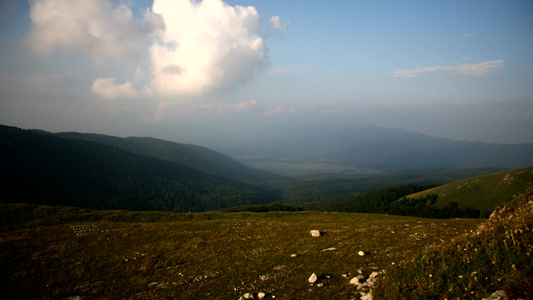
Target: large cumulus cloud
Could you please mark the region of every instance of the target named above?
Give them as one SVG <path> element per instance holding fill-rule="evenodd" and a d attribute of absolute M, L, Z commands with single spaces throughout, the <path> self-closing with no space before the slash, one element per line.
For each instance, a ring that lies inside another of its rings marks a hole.
<path fill-rule="evenodd" d="M 130 2 L 124 1 L 114 4 L 109 0 L 30 0 L 30 10 L 31 28 L 25 40 L 27 45 L 36 53 L 45 56 L 61 51 L 67 51 L 90 57 L 95 64 L 93 74 L 97 74 L 87 88 L 95 95 L 108 101 L 125 98 L 154 99 L 159 103 L 155 113 L 159 115 L 172 104 L 206 99 L 218 92 L 233 89 L 251 80 L 265 65 L 267 59 L 264 36 L 276 30 L 285 30 L 288 23 L 281 22 L 279 16 L 272 17 L 267 25 L 261 25 L 260 15 L 254 7 L 232 6 L 220 0 L 193 1 L 189 0 L 154 0 L 152 8 L 144 8 L 140 16 L 134 16 Z M 132 66 L 120 65 L 121 69 L 106 63 L 119 60 Z M 137 69 L 135 74 L 126 75 L 125 69 Z"/>
<path fill-rule="evenodd" d="M 254 7 L 230 6 L 219 0 L 206 0 L 192 4 L 189 0 L 154 0 L 153 12 L 161 15 L 165 24 L 165 29 L 160 32 L 159 40 L 150 47 L 150 58 L 152 66 L 153 78 L 150 85 L 155 94 L 162 98 L 176 98 L 202 95 L 211 91 L 225 89 L 240 85 L 250 79 L 263 65 L 265 58 L 265 48 L 260 26 L 260 16 Z"/>

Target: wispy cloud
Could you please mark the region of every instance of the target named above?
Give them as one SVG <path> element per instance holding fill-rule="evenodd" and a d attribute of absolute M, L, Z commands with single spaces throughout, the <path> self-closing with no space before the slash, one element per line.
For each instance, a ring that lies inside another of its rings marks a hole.
<path fill-rule="evenodd" d="M 448 66 L 441 66 L 419 67 L 412 69 L 394 69 L 392 76 L 397 78 L 412 77 L 417 77 L 420 75 L 430 73 L 440 73 L 448 75 L 476 76 L 479 77 L 484 76 L 501 68 L 504 64 L 505 60 L 495 60 L 491 61 L 487 61 L 475 64 L 460 64 Z"/>
<path fill-rule="evenodd" d="M 280 17 L 278 16 L 274 16 L 270 18 L 269 25 L 271 28 L 276 29 L 284 30 L 287 29 L 289 23 L 287 22 L 284 23 L 280 21 Z"/>
<path fill-rule="evenodd" d="M 138 93 L 130 82 L 126 82 L 122 84 L 117 84 L 115 78 L 97 78 L 93 83 L 91 89 L 93 93 L 99 96 L 104 99 L 110 100 L 124 98 L 135 98 L 139 97 L 139 93 Z"/>

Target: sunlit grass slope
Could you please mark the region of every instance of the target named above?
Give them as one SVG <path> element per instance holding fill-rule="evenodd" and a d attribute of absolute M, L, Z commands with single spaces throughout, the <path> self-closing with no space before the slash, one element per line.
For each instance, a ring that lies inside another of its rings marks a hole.
<path fill-rule="evenodd" d="M 79 296 L 83 299 L 105 298 L 110 299 L 237 299 L 245 293 L 266 293 L 266 298 L 287 299 L 350 299 L 358 296 L 356 288 L 348 283 L 360 270 L 368 275 L 371 271 L 380 271 L 410 259 L 431 245 L 447 242 L 459 234 L 475 230 L 482 221 L 473 219 L 434 220 L 382 215 L 314 212 L 225 213 L 220 212 L 188 213 L 98 211 L 75 208 L 40 206 L 24 204 L 1 204 L 0 209 L 0 292 L 4 299 L 63 298 Z M 317 274 L 322 287 L 307 283 L 312 273 Z M 313 228 L 323 232 L 322 237 L 311 237 L 309 233 Z M 367 252 L 365 256 L 359 256 L 359 251 Z"/>
<path fill-rule="evenodd" d="M 459 207 L 464 208 L 469 207 L 490 213 L 499 205 L 509 201 L 515 196 L 526 192 L 533 191 L 533 166 L 521 168 L 457 181 L 407 196 L 407 198 L 420 198 L 432 194 L 439 195 L 435 205 L 437 207 L 445 207 L 450 201 L 457 202 Z"/>
<path fill-rule="evenodd" d="M 505 293 L 508 299 L 533 299 L 533 192 L 519 196 L 511 202 L 501 207 L 494 212 L 488 222 L 480 227 L 478 231 L 455 238 L 452 242 L 442 246 L 432 248 L 408 262 L 402 263 L 384 273 L 377 283 L 374 292 L 374 299 L 478 299 L 487 298 L 496 291 L 501 291 Z"/>

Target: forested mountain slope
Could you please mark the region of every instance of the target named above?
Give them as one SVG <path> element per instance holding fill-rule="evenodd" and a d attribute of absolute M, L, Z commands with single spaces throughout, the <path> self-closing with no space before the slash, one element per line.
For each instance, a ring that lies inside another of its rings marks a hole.
<path fill-rule="evenodd" d="M 135 154 L 146 156 L 168 161 L 174 162 L 218 176 L 226 177 L 237 180 L 252 181 L 273 179 L 279 177 L 274 174 L 249 168 L 225 155 L 219 152 L 195 145 L 172 142 L 148 137 L 130 137 L 124 138 L 98 134 L 87 134 L 72 132 L 54 134 L 63 137 L 73 139 L 97 142 L 119 148 Z"/>
<path fill-rule="evenodd" d="M 170 211 L 200 211 L 211 210 L 246 204 L 262 204 L 277 200 L 271 193 L 256 187 L 239 182 L 214 176 L 177 163 L 141 156 L 103 144 L 62 138 L 12 127 L 0 126 L 0 157 L 2 178 L 0 185 L 4 195 L 1 202 L 20 202 L 57 205 L 64 205 L 103 209 L 151 210 Z"/>

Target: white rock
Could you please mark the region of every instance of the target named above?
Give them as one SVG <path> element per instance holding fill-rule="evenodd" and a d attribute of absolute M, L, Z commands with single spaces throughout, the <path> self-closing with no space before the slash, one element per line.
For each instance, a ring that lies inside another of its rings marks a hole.
<path fill-rule="evenodd" d="M 336 251 L 338 249 L 334 247 L 329 247 L 331 248 L 322 249 L 320 252 L 332 251 Z"/>
<path fill-rule="evenodd" d="M 245 298 L 243 299 L 254 299 L 254 295 L 251 293 L 245 293 L 243 297 Z"/>
<path fill-rule="evenodd" d="M 318 230 L 311 230 L 310 233 L 312 237 L 320 237 L 321 235 L 320 231 Z"/>
<path fill-rule="evenodd" d="M 314 284 L 318 279 L 317 275 L 314 273 L 309 277 L 308 281 L 310 284 Z"/>
<path fill-rule="evenodd" d="M 318 282 L 317 287 L 322 287 L 325 285 L 323 283 L 319 283 Z"/>
<path fill-rule="evenodd" d="M 361 284 L 365 279 L 366 278 L 362 275 L 359 275 L 351 279 L 349 283 L 354 285 L 358 285 L 357 286 Z"/>
<path fill-rule="evenodd" d="M 369 279 L 373 279 L 379 275 L 379 273 L 374 271 L 374 272 L 371 273 L 369 277 Z"/>
<path fill-rule="evenodd" d="M 364 300 L 373 300 L 372 294 L 370 293 L 366 294 L 361 294 L 361 298 L 359 299 Z"/>
<path fill-rule="evenodd" d="M 259 292 L 258 295 L 258 299 L 262 299 L 267 295 L 265 293 L 261 292 Z"/>
<path fill-rule="evenodd" d="M 299 255 L 295 254 L 291 254 L 291 257 L 295 258 L 296 257 Z"/>
<path fill-rule="evenodd" d="M 359 251 L 358 254 L 360 256 L 365 256 L 365 252 L 361 251 Z"/>

